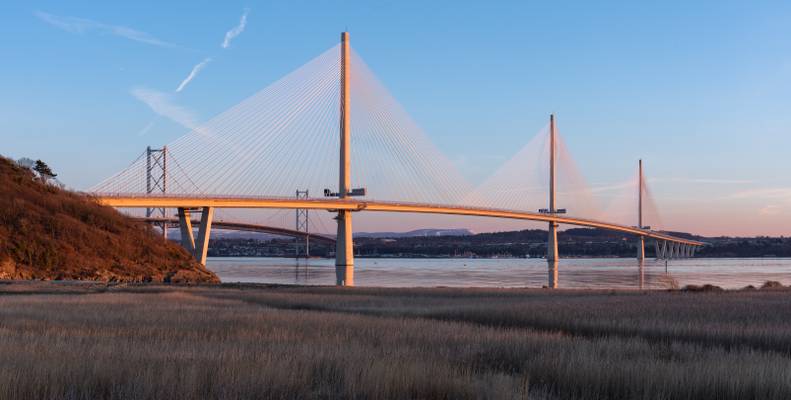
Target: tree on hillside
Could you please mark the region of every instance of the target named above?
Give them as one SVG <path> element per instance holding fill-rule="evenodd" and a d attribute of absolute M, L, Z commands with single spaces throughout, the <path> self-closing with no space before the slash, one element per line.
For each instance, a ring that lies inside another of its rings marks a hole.
<path fill-rule="evenodd" d="M 41 176 L 42 181 L 46 182 L 51 179 L 57 176 L 46 163 L 40 160 L 36 160 L 33 170 L 37 172 Z"/>
<path fill-rule="evenodd" d="M 29 158 L 25 157 L 22 158 L 20 158 L 17 162 L 17 164 L 24 168 L 31 169 L 35 166 L 35 161 Z"/>

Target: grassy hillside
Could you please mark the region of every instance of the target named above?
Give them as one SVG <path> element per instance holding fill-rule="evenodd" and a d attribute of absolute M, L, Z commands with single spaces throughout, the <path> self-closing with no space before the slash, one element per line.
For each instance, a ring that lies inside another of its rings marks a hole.
<path fill-rule="evenodd" d="M 0 157 L 0 279 L 47 279 L 92 280 L 128 282 L 219 282 L 218 278 L 199 264 L 181 247 L 155 236 L 148 226 L 132 221 L 111 208 L 100 206 L 88 197 L 41 183 L 30 170 L 18 166 L 10 160 Z"/>

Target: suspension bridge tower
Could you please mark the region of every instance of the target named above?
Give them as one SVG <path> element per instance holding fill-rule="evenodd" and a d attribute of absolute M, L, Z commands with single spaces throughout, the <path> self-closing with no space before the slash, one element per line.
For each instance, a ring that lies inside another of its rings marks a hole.
<path fill-rule="evenodd" d="M 306 260 L 310 258 L 309 223 L 309 209 L 295 209 L 295 230 L 298 232 L 305 232 L 304 243 L 300 243 L 300 237 L 295 238 L 295 258 L 299 259 L 302 254 Z M 309 189 L 304 190 L 296 190 L 296 199 L 309 199 Z"/>
<path fill-rule="evenodd" d="M 163 194 L 167 192 L 167 145 L 159 149 L 152 149 L 149 145 L 146 150 L 146 194 L 159 193 Z M 166 208 L 146 208 L 146 218 L 154 216 L 164 219 L 167 218 Z M 167 239 L 167 222 L 161 222 L 162 235 L 164 239 Z"/>
<path fill-rule="evenodd" d="M 546 259 L 548 264 L 548 288 L 557 288 L 558 278 L 558 259 L 557 230 L 558 226 L 557 222 L 553 221 L 548 223 L 548 235 Z M 554 113 L 550 117 L 550 152 L 549 191 L 549 208 L 547 211 L 550 215 L 554 215 L 560 212 L 556 207 L 556 130 Z"/>
<path fill-rule="evenodd" d="M 638 224 L 638 229 L 648 229 L 643 224 L 643 184 L 644 186 L 643 177 L 643 171 L 642 160 L 640 159 L 638 163 Z M 644 261 L 645 257 L 645 239 L 643 235 L 638 236 L 637 249 L 637 258 L 640 262 Z"/>
<path fill-rule="evenodd" d="M 341 32 L 341 52 L 340 135 L 339 180 L 339 186 L 338 197 L 343 200 L 351 194 L 350 169 L 350 62 L 349 32 Z M 337 217 L 336 256 L 336 284 L 343 286 L 354 286 L 354 263 L 352 229 L 352 215 L 350 210 L 339 210 Z"/>

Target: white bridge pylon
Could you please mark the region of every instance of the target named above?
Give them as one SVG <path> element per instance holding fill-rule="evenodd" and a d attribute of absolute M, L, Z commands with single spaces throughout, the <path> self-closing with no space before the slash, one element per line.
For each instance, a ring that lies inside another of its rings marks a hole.
<path fill-rule="evenodd" d="M 675 237 L 647 229 L 639 222 L 636 227 L 565 215 L 555 204 L 557 193 L 562 207 L 580 196 L 576 191 L 556 191 L 556 162 L 568 159 L 551 117 L 549 141 L 549 204 L 540 210 L 520 201 L 526 197 L 517 192 L 476 190 L 464 179 L 452 162 L 440 152 L 350 47 L 348 32 L 341 34 L 341 43 L 271 85 L 167 145 L 167 162 L 160 173 L 169 183 L 161 193 L 146 189 L 156 172 L 140 156 L 130 166 L 90 189 L 103 204 L 130 210 L 152 208 L 169 210 L 162 218 L 178 215 L 182 228 L 182 243 L 204 265 L 215 211 L 219 220 L 264 226 L 283 209 L 321 209 L 330 213 L 311 213 L 311 221 L 323 226 L 336 223 L 336 284 L 354 286 L 354 258 L 352 238 L 352 215 L 356 213 L 355 224 L 377 221 L 400 222 L 400 213 L 474 216 L 548 223 L 550 234 L 547 258 L 550 270 L 549 287 L 557 287 L 557 223 L 602 228 L 687 246 L 698 246 L 703 243 Z M 192 238 L 190 210 L 201 210 L 198 238 Z M 326 193 L 324 198 L 293 199 L 296 187 L 314 193 Z M 510 173 L 503 173 L 506 178 L 492 181 L 496 185 L 506 184 Z"/>

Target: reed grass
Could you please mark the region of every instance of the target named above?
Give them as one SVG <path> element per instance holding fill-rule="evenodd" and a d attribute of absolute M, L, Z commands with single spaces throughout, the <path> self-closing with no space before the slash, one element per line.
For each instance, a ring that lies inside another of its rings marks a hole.
<path fill-rule="evenodd" d="M 82 285 L 49 283 L 0 285 L 0 398 L 27 399 L 148 399 L 339 398 L 384 399 L 530 398 L 545 399 L 791 399 L 791 358 L 788 351 L 791 331 L 786 291 L 720 292 L 715 293 L 570 291 L 471 289 L 374 289 L 232 286 L 195 287 Z"/>

